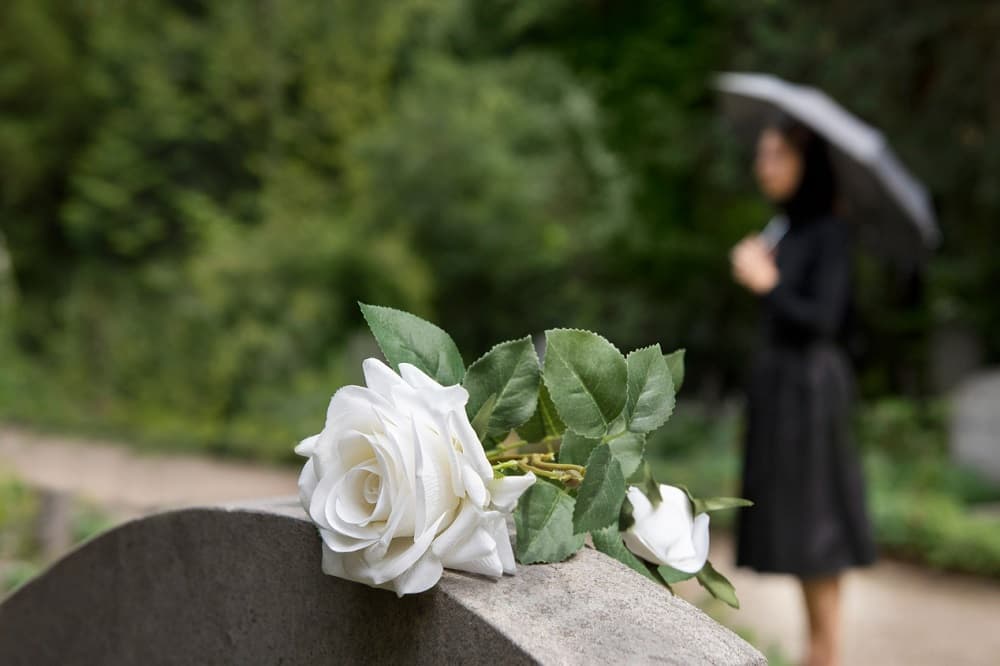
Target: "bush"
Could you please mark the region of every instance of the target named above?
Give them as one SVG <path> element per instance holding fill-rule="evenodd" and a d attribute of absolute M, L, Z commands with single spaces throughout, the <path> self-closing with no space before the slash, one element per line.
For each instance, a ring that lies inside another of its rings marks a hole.
<path fill-rule="evenodd" d="M 0 475 L 0 594 L 13 590 L 37 575 L 45 566 L 36 537 L 38 522 L 39 499 L 35 491 L 16 479 Z M 113 523 L 106 514 L 95 506 L 77 501 L 73 506 L 69 524 L 71 542 L 75 544 L 89 539 L 110 527 Z"/>
<path fill-rule="evenodd" d="M 1000 578 L 1000 517 L 970 514 L 968 507 L 952 496 L 943 492 L 912 492 L 897 489 L 892 491 L 876 486 L 872 504 L 879 542 L 891 554 L 925 563 L 938 568 Z"/>
<path fill-rule="evenodd" d="M 25 485 L 12 479 L 0 476 L 0 560 L 13 560 L 29 558 L 35 556 L 36 548 L 33 538 L 33 529 L 35 524 L 37 509 L 37 497 Z"/>
<path fill-rule="evenodd" d="M 381 303 L 431 317 L 456 334 L 465 350 L 482 352 L 487 342 L 594 317 L 601 252 L 628 219 L 628 189 L 617 159 L 604 145 L 597 105 L 582 84 L 555 57 L 539 53 L 497 58 L 455 58 L 446 35 L 455 7 L 434 7 L 418 0 L 305 2 L 286 7 L 154 2 L 86 8 L 17 0 L 1 11 L 0 44 L 17 73 L 0 81 L 0 147 L 0 166 L 19 178 L 0 200 L 0 226 L 10 249 L 19 294 L 10 313 L 6 273 L 0 266 L 0 417 L 153 443 L 162 448 L 196 448 L 270 460 L 290 458 L 293 442 L 320 429 L 324 403 L 338 386 L 360 379 L 359 357 L 375 351 L 361 331 L 357 300 Z"/>

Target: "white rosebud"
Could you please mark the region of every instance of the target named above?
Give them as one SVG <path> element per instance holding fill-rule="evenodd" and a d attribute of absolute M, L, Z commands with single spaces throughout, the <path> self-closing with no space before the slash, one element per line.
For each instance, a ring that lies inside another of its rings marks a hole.
<path fill-rule="evenodd" d="M 627 498 L 631 504 L 634 523 L 623 535 L 623 539 L 629 550 L 642 559 L 658 565 L 666 565 L 683 572 L 694 574 L 701 570 L 707 559 L 709 548 L 709 516 L 705 512 L 693 517 L 690 499 L 682 489 L 660 483 L 661 502 L 656 508 L 638 487 L 633 486 L 628 489 Z"/>
<path fill-rule="evenodd" d="M 295 452 L 308 457 L 299 479 L 300 498 L 311 519 L 318 525 L 323 544 L 323 570 L 327 574 L 395 591 L 399 596 L 425 591 L 438 583 L 444 567 L 496 577 L 514 572 L 515 563 L 504 516 L 536 478 L 532 475 L 494 479 L 493 471 L 464 411 L 469 393 L 460 386 L 442 386 L 414 366 L 401 363 L 399 375 L 377 359 L 367 359 L 363 365 L 367 387 L 345 386 L 332 397 L 323 432 L 300 443 Z"/>

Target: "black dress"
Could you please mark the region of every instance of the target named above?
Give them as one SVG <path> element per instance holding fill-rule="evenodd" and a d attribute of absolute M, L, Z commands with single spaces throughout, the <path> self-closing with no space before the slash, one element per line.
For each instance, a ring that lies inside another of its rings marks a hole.
<path fill-rule="evenodd" d="M 748 414 L 742 495 L 756 504 L 739 512 L 737 563 L 764 572 L 789 573 L 805 578 L 832 574 L 849 567 L 870 564 L 876 555 L 865 507 L 863 478 L 851 434 L 852 370 L 842 344 L 851 305 L 851 258 L 849 232 L 839 219 L 828 215 L 792 220 L 788 231 L 778 246 L 776 257 L 781 283 L 762 299 L 765 310 L 761 345 L 753 363 L 748 391 Z"/>

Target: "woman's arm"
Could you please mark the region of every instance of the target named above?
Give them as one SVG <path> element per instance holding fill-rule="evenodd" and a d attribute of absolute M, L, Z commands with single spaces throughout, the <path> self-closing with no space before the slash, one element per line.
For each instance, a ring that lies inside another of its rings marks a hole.
<path fill-rule="evenodd" d="M 812 294 L 808 297 L 797 294 L 779 278 L 778 284 L 763 297 L 777 318 L 822 337 L 833 338 L 837 333 L 850 299 L 852 261 L 848 231 L 844 223 L 835 219 L 818 223 L 816 245 L 819 249 L 814 271 Z"/>

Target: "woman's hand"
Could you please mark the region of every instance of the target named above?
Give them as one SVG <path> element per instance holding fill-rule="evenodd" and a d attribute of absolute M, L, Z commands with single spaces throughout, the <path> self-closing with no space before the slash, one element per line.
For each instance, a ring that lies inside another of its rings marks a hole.
<path fill-rule="evenodd" d="M 730 255 L 733 276 L 737 282 L 756 294 L 762 295 L 770 292 L 778 284 L 780 277 L 772 252 L 765 243 L 756 236 L 748 236 L 733 248 Z"/>

